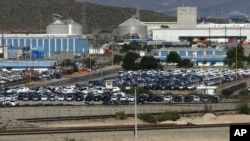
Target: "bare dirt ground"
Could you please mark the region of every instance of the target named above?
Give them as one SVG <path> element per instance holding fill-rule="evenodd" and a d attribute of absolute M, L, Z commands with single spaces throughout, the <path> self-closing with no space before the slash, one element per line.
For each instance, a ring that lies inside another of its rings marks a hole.
<path fill-rule="evenodd" d="M 218 128 L 214 127 L 215 128 L 211 128 L 195 129 L 197 128 L 189 129 L 178 129 L 146 131 L 138 131 L 138 141 L 199 141 L 229 141 L 229 127 L 222 127 Z M 8 136 L 0 136 L 0 141 L 25 141 L 29 140 L 44 141 L 66 141 L 70 140 L 79 141 L 129 141 L 134 140 L 134 131 L 127 131 L 123 132 L 117 131 L 113 131 L 111 132 L 85 133 L 80 133 L 41 135 L 30 135 Z M 204 115 L 199 117 L 183 117 L 176 121 L 165 121 L 157 124 L 169 123 L 184 124 L 192 123 L 193 124 L 205 124 L 228 123 L 245 123 L 250 121 L 250 115 L 226 115 L 216 116 L 210 113 Z M 40 127 L 68 127 L 91 126 L 100 126 L 123 125 L 134 125 L 134 118 L 128 118 L 125 120 L 118 120 L 114 119 L 102 120 L 87 120 L 81 121 L 59 122 L 49 122 L 38 125 Z M 138 119 L 137 122 L 139 124 L 148 124 Z"/>
<path fill-rule="evenodd" d="M 175 121 L 167 121 L 161 122 L 162 124 L 165 123 L 174 123 L 179 125 L 182 124 L 184 125 L 189 123 L 194 124 L 211 124 L 228 123 L 249 123 L 250 121 L 250 115 L 245 115 L 241 114 L 237 115 L 223 115 L 217 116 L 211 113 L 208 113 L 200 117 L 181 117 L 179 120 Z"/>
<path fill-rule="evenodd" d="M 179 125 L 185 125 L 190 123 L 193 124 L 210 124 L 229 123 L 249 123 L 250 121 L 250 115 L 223 115 L 217 116 L 211 113 L 208 113 L 200 117 L 181 117 L 179 120 L 175 121 L 166 121 L 158 123 L 158 124 L 173 123 Z M 77 121 L 57 122 L 48 122 L 41 125 L 39 126 L 42 127 L 72 127 L 91 126 L 103 126 L 122 125 L 134 125 L 135 121 L 135 119 L 130 117 L 125 120 L 108 119 L 92 120 Z M 140 124 L 148 124 L 138 119 L 137 118 L 137 123 Z"/>

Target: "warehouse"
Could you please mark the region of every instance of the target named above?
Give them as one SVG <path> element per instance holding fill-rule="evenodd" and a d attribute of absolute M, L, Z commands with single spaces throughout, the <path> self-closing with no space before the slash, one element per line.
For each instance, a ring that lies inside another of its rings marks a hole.
<path fill-rule="evenodd" d="M 46 34 L 4 34 L 1 43 L 2 48 L 0 51 L 2 57 L 4 55 L 4 59 L 20 60 L 18 59 L 26 60 L 24 59 L 47 60 L 54 60 L 58 56 L 63 54 L 65 58 L 70 58 L 76 55 L 88 55 L 88 40 L 86 35 L 82 35 L 82 27 L 77 23 L 70 19 L 63 21 L 59 19 L 55 19 L 51 24 L 47 26 Z"/>

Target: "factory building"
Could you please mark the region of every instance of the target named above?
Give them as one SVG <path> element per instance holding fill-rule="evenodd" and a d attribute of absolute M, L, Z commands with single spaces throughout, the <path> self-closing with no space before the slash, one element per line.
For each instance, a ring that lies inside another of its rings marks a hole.
<path fill-rule="evenodd" d="M 126 39 L 142 39 L 147 37 L 147 25 L 146 25 L 142 22 L 136 18 L 134 17 L 131 18 L 119 25 L 118 29 L 119 33 L 119 37 L 120 36 Z"/>
<path fill-rule="evenodd" d="M 207 65 L 208 64 L 221 65 L 223 65 L 226 59 L 226 54 L 225 50 L 222 49 L 224 48 L 213 48 L 215 49 L 207 48 L 161 48 L 163 49 L 156 50 L 154 53 L 154 57 L 159 59 L 163 64 L 166 62 L 166 57 L 169 53 L 173 51 L 178 53 L 182 59 L 189 59 L 193 62 L 197 64 L 205 61 Z"/>
<path fill-rule="evenodd" d="M 243 21 L 248 18 L 245 14 L 234 12 L 229 14 L 228 18 L 231 23 L 225 23 L 221 24 L 204 22 L 197 24 L 197 8 L 193 7 L 177 7 L 177 22 L 144 22 L 148 27 L 148 34 L 152 40 L 147 43 L 149 45 L 162 46 L 162 49 L 158 49 L 154 52 L 154 56 L 162 61 L 165 61 L 167 56 L 170 51 L 176 51 L 183 59 L 187 58 L 194 62 L 194 63 L 198 64 L 204 61 L 207 62 L 211 62 L 214 64 L 218 64 L 223 65 L 226 60 L 226 52 L 229 47 L 234 46 L 239 43 L 247 46 L 250 42 L 250 23 L 244 23 Z M 249 55 L 248 47 L 244 46 L 245 50 L 245 55 Z M 176 46 L 168 46 L 173 44 L 186 44 L 181 47 L 180 45 Z M 163 26 L 161 25 L 168 26 L 168 28 L 160 28 Z M 164 43 L 168 43 L 167 45 Z"/>
<path fill-rule="evenodd" d="M 46 34 L 4 34 L 2 41 L 0 45 L 4 48 L 0 50 L 3 59 L 3 54 L 5 59 L 15 59 L 24 60 L 28 59 L 39 60 L 55 60 L 57 56 L 62 56 L 63 53 L 65 58 L 70 58 L 76 55 L 87 55 L 89 51 L 88 48 L 88 40 L 86 35 L 82 35 L 82 26 L 77 23 L 71 19 L 66 20 L 64 21 L 57 17 L 51 24 L 47 26 L 46 30 Z"/>
<path fill-rule="evenodd" d="M 180 28 L 195 28 L 197 23 L 197 8 L 195 7 L 178 7 L 177 10 L 177 27 Z"/>

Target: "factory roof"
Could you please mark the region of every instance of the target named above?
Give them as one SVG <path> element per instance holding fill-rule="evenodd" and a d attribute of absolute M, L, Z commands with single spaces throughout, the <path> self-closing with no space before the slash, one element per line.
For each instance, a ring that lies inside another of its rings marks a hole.
<path fill-rule="evenodd" d="M 31 68 L 29 67 L 34 68 L 51 68 L 55 66 L 56 62 L 54 61 L 8 61 L 4 62 L 0 62 L 0 67 L 3 68 L 9 68 L 7 67 L 14 68 Z"/>
<path fill-rule="evenodd" d="M 147 25 L 141 22 L 141 21 L 137 19 L 132 17 L 133 18 L 131 18 L 127 20 L 118 26 L 145 26 Z"/>

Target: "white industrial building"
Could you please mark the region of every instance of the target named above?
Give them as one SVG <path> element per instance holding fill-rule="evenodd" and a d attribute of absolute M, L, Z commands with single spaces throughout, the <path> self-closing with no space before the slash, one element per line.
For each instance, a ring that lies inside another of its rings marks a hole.
<path fill-rule="evenodd" d="M 209 39 L 213 41 L 223 42 L 227 42 L 229 39 L 238 40 L 243 40 L 250 41 L 250 24 L 246 23 L 238 23 L 222 24 L 208 23 L 204 22 L 204 23 L 197 24 L 197 8 L 195 7 L 178 7 L 177 10 L 177 22 L 144 22 L 148 27 L 148 34 L 152 39 L 154 41 L 166 41 L 171 42 L 184 41 L 189 38 L 194 38 Z M 163 26 L 167 26 L 170 28 L 160 28 Z"/>
<path fill-rule="evenodd" d="M 184 41 L 188 39 L 189 38 L 194 38 L 210 39 L 211 41 L 218 42 L 226 42 L 229 40 L 227 39 L 242 40 L 250 40 L 250 28 L 244 27 L 238 27 L 230 28 L 226 26 L 227 27 L 215 28 L 209 28 L 211 27 L 205 28 L 178 28 L 158 29 L 154 29 L 152 35 L 152 40 L 159 40 L 173 42 L 180 41 Z"/>
<path fill-rule="evenodd" d="M 178 7 L 177 10 L 177 22 L 144 22 L 148 27 L 148 35 L 153 40 L 146 43 L 149 45 L 154 45 L 158 46 L 162 45 L 163 48 L 155 50 L 154 55 L 155 58 L 158 58 L 164 63 L 169 52 L 174 51 L 178 53 L 182 58 L 186 58 L 198 64 L 204 61 L 213 64 L 223 65 L 226 60 L 226 48 L 224 48 L 227 43 L 246 43 L 250 42 L 250 24 L 246 23 L 238 23 L 222 24 L 208 23 L 204 22 L 197 25 L 197 8 L 193 7 Z M 221 43 L 226 43 L 221 46 L 202 48 L 198 48 L 198 46 L 194 46 L 190 48 L 190 45 L 188 41 L 196 41 L 203 40 L 211 42 L 217 43 L 217 45 Z M 173 44 L 180 44 L 181 45 L 176 46 L 170 46 Z M 162 26 L 168 27 L 163 29 Z M 186 45 L 189 44 L 189 47 Z M 182 48 L 181 44 L 183 44 Z"/>

